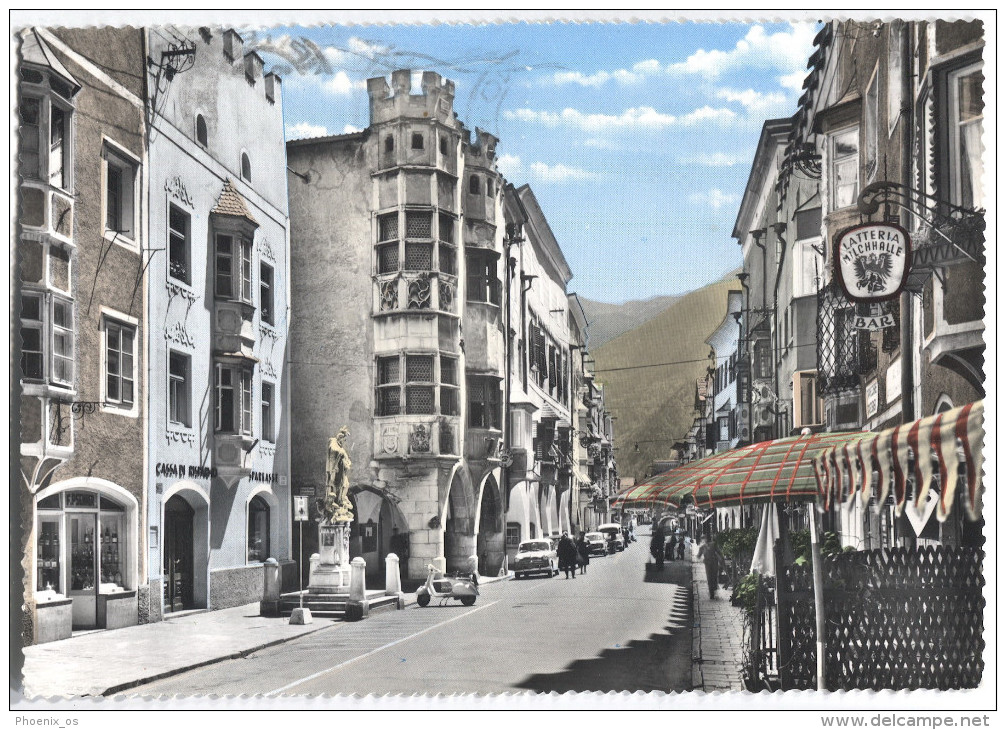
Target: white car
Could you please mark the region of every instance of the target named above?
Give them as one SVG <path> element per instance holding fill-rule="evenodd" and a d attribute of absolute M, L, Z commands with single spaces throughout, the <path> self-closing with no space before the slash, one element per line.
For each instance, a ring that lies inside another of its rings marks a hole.
<path fill-rule="evenodd" d="M 601 533 L 595 531 L 585 533 L 585 540 L 588 546 L 589 556 L 603 556 L 608 553 L 606 536 Z"/>
<path fill-rule="evenodd" d="M 549 578 L 558 574 L 557 555 L 552 546 L 552 541 L 546 538 L 540 538 L 522 541 L 519 545 L 514 562 L 514 573 L 516 580 L 533 573 L 546 574 Z"/>

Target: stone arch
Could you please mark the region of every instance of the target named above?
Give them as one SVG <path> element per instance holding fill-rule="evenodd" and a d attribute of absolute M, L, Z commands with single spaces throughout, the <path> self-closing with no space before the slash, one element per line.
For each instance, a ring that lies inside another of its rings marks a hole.
<path fill-rule="evenodd" d="M 398 504 L 398 500 L 385 490 L 371 485 L 357 485 L 350 489 L 349 495 L 354 515 L 350 530 L 350 558 L 361 557 L 366 561 L 368 584 L 374 581 L 373 585 L 383 585 L 385 570 L 385 559 L 390 552 L 404 552 L 392 550 L 392 538 L 396 529 L 407 538 L 409 533 L 408 521 Z M 408 555 L 399 555 L 402 575 L 406 575 Z"/>
<path fill-rule="evenodd" d="M 167 577 L 164 563 L 168 553 L 167 516 L 169 503 L 173 498 L 182 500 L 193 510 L 192 527 L 192 599 L 193 607 L 209 608 L 209 582 L 210 522 L 209 518 L 210 496 L 206 489 L 200 484 L 190 481 L 179 481 L 166 488 L 161 498 L 160 511 L 159 561 L 157 566 L 151 566 L 151 574 L 156 570 L 161 576 L 162 583 Z M 160 599 L 163 603 L 163 590 Z"/>
<path fill-rule="evenodd" d="M 453 470 L 445 499 L 441 518 L 445 564 L 448 571 L 464 571 L 467 567 L 468 559 L 475 553 L 475 509 L 469 473 L 463 468 L 457 468 Z"/>
<path fill-rule="evenodd" d="M 476 519 L 476 550 L 479 572 L 488 575 L 496 575 L 502 567 L 505 549 L 504 519 L 502 497 L 494 470 L 490 472 L 482 479 Z"/>

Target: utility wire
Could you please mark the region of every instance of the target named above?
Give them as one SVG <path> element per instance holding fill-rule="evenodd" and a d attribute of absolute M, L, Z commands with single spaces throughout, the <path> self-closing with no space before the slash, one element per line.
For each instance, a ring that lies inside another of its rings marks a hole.
<path fill-rule="evenodd" d="M 711 358 L 706 358 L 649 364 L 609 368 L 594 368 L 593 373 L 622 371 L 665 366 L 689 364 L 708 362 Z M 818 343 L 808 343 L 801 345 L 794 345 L 790 347 L 793 349 L 803 347 L 816 347 Z M 717 360 L 724 360 L 729 359 L 726 357 L 722 357 Z"/>

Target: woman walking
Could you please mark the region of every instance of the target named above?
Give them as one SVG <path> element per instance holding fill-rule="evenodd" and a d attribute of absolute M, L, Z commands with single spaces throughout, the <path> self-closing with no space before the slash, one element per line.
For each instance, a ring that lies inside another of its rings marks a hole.
<path fill-rule="evenodd" d="M 699 548 L 697 556 L 703 560 L 707 579 L 710 600 L 714 598 L 718 587 L 718 576 L 719 568 L 722 558 L 713 540 L 709 537 L 703 537 L 703 540 Z"/>
<path fill-rule="evenodd" d="M 559 541 L 557 549 L 557 553 L 559 569 L 564 571 L 566 575 L 566 579 L 570 579 L 570 572 L 575 580 L 576 574 L 577 549 L 572 539 L 569 537 L 568 532 L 564 531 Z"/>
<path fill-rule="evenodd" d="M 577 557 L 580 568 L 580 574 L 582 575 L 586 573 L 587 566 L 590 562 L 589 553 L 589 547 L 585 538 L 585 533 L 581 531 L 576 543 Z"/>

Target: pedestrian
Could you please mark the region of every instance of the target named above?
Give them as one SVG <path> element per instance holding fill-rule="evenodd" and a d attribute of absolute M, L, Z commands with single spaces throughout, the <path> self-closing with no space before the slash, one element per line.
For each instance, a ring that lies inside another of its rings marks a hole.
<path fill-rule="evenodd" d="M 650 546 L 650 552 L 656 561 L 657 569 L 662 570 L 665 557 L 664 546 L 665 536 L 661 525 L 658 523 L 653 529 Z"/>
<path fill-rule="evenodd" d="M 408 534 L 401 534 L 398 527 L 393 527 L 392 535 L 390 539 L 390 552 L 394 553 L 399 559 L 400 577 L 405 579 L 408 574 L 408 566 L 410 549 Z"/>
<path fill-rule="evenodd" d="M 581 531 L 576 542 L 576 546 L 579 566 L 581 575 L 585 574 L 590 561 L 589 554 L 589 546 L 585 537 L 585 533 Z"/>
<path fill-rule="evenodd" d="M 700 545 L 697 556 L 703 560 L 707 579 L 710 599 L 716 598 L 715 597 L 718 586 L 718 574 L 722 557 L 713 540 L 709 537 L 703 537 L 703 541 Z"/>
<path fill-rule="evenodd" d="M 677 556 L 678 560 L 684 560 L 686 541 L 685 534 L 678 535 L 678 540 L 676 548 L 677 550 Z"/>
<path fill-rule="evenodd" d="M 570 573 L 575 580 L 576 574 L 577 549 L 575 544 L 569 536 L 568 532 L 564 531 L 559 541 L 557 549 L 557 554 L 559 565 L 559 569 L 564 571 L 566 579 L 570 579 Z"/>

